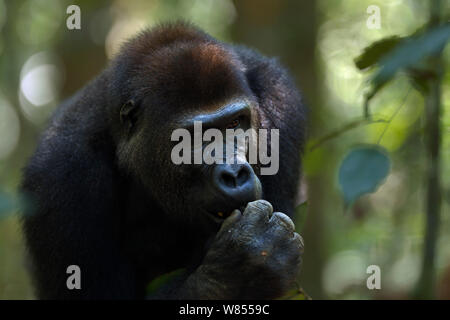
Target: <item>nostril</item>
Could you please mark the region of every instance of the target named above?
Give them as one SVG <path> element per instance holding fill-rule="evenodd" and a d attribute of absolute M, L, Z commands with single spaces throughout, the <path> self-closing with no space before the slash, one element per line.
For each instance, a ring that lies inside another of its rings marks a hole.
<path fill-rule="evenodd" d="M 239 172 L 236 180 L 237 180 L 236 184 L 238 185 L 242 185 L 246 183 L 249 179 L 250 173 L 249 175 L 249 170 L 245 167 L 243 167 Z"/>
<path fill-rule="evenodd" d="M 245 164 L 237 164 L 233 165 L 223 164 L 215 166 L 212 171 L 212 185 L 218 197 L 217 199 L 224 206 L 219 211 L 243 207 L 249 202 L 256 200 L 261 196 L 261 185 L 251 166 L 247 163 Z"/>
<path fill-rule="evenodd" d="M 236 179 L 230 174 L 226 172 L 223 172 L 220 177 L 224 185 L 230 188 L 235 188 L 236 186 Z"/>
<path fill-rule="evenodd" d="M 245 190 L 253 188 L 252 186 L 254 181 L 253 176 L 254 174 L 252 168 L 248 165 L 231 165 L 223 164 L 225 165 L 216 166 L 213 172 L 213 179 L 214 183 L 219 190 L 224 193 L 229 194 L 235 192 L 246 192 Z"/>

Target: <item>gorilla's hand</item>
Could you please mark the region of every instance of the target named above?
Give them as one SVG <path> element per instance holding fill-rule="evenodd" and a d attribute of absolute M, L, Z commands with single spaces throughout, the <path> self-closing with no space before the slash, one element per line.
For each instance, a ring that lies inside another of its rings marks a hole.
<path fill-rule="evenodd" d="M 300 235 L 296 233 L 292 220 L 285 214 L 278 212 L 274 212 L 270 203 L 264 200 L 259 200 L 249 203 L 243 213 L 236 210 L 226 219 L 208 251 L 202 264 L 194 274 L 197 281 L 201 281 L 203 289 L 208 289 L 200 294 L 201 298 L 238 298 L 267 299 L 279 297 L 293 285 L 300 267 L 301 257 L 303 250 L 303 241 Z"/>

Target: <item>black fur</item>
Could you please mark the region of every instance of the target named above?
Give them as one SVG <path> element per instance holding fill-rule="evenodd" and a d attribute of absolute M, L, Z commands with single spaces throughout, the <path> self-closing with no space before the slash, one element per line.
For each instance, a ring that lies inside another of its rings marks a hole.
<path fill-rule="evenodd" d="M 201 219 L 197 213 L 196 194 L 201 194 L 203 185 L 198 183 L 196 173 L 170 163 L 170 133 L 176 126 L 174 116 L 216 108 L 234 97 L 245 96 L 256 103 L 255 122 L 261 128 L 278 128 L 280 132 L 280 170 L 275 176 L 259 176 L 263 189 L 263 197 L 277 210 L 292 216 L 300 172 L 300 155 L 304 137 L 305 117 L 301 97 L 287 73 L 278 63 L 244 47 L 223 44 L 188 24 L 177 23 L 157 27 L 142 33 L 124 45 L 121 52 L 104 72 L 57 109 L 25 171 L 22 189 L 35 202 L 35 208 L 24 216 L 24 231 L 33 267 L 33 276 L 39 298 L 144 298 L 146 285 L 157 276 L 179 268 L 188 268 L 188 275 L 201 265 L 210 242 L 219 228 Z M 278 287 L 265 282 L 266 291 L 224 294 L 202 294 L 198 288 L 185 289 L 183 294 L 175 294 L 184 279 L 159 297 L 209 298 L 274 297 L 282 293 Z M 82 290 L 66 289 L 66 267 L 73 264 L 79 265 L 82 272 Z M 127 127 L 120 121 L 121 107 L 130 101 L 137 105 L 134 116 L 135 124 Z M 235 275 L 243 284 L 251 282 L 247 275 Z M 227 261 L 239 263 L 239 258 L 230 256 Z"/>

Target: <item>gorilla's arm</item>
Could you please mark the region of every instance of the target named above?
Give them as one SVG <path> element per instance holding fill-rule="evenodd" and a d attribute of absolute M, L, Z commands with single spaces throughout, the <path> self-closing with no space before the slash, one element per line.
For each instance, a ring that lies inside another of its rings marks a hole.
<path fill-rule="evenodd" d="M 26 168 L 22 188 L 23 192 L 29 196 L 32 205 L 24 217 L 24 230 L 33 264 L 32 268 L 39 298 L 56 299 L 81 298 L 85 299 L 104 298 L 136 298 L 136 280 L 130 265 L 122 256 L 119 241 L 118 218 L 119 198 L 117 187 L 119 178 L 112 166 L 114 162 L 111 148 L 112 144 L 106 130 L 107 123 L 102 121 L 105 117 L 98 114 L 102 112 L 104 104 L 102 79 L 98 79 L 60 107 L 42 137 L 37 150 Z M 68 265 L 78 265 L 81 270 L 81 290 L 67 290 L 66 279 L 71 275 L 65 273 Z"/>

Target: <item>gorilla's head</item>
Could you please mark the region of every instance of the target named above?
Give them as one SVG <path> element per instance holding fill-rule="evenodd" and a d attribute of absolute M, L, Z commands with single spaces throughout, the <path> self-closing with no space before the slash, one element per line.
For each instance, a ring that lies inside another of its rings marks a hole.
<path fill-rule="evenodd" d="M 201 121 L 203 131 L 212 128 L 220 130 L 225 138 L 227 129 L 258 129 L 257 100 L 248 86 L 245 67 L 231 49 L 195 28 L 181 24 L 145 32 L 125 45 L 123 50 L 114 61 L 112 70 L 109 74 L 113 93 L 111 97 L 115 106 L 111 118 L 117 143 L 117 155 L 119 166 L 148 191 L 149 198 L 158 199 L 161 209 L 168 213 L 192 219 L 203 217 L 219 223 L 235 209 L 243 207 L 249 202 L 260 198 L 262 190 L 260 181 L 256 174 L 257 164 L 250 165 L 246 160 L 239 163 L 206 164 L 203 160 L 201 164 L 194 164 L 194 150 L 204 149 L 211 141 L 203 141 L 201 145 L 194 145 L 194 121 Z M 178 129 L 186 129 L 192 139 L 191 164 L 175 164 L 171 158 L 172 150 L 178 142 L 171 140 L 172 133 Z M 224 162 L 231 153 L 223 151 Z"/>

